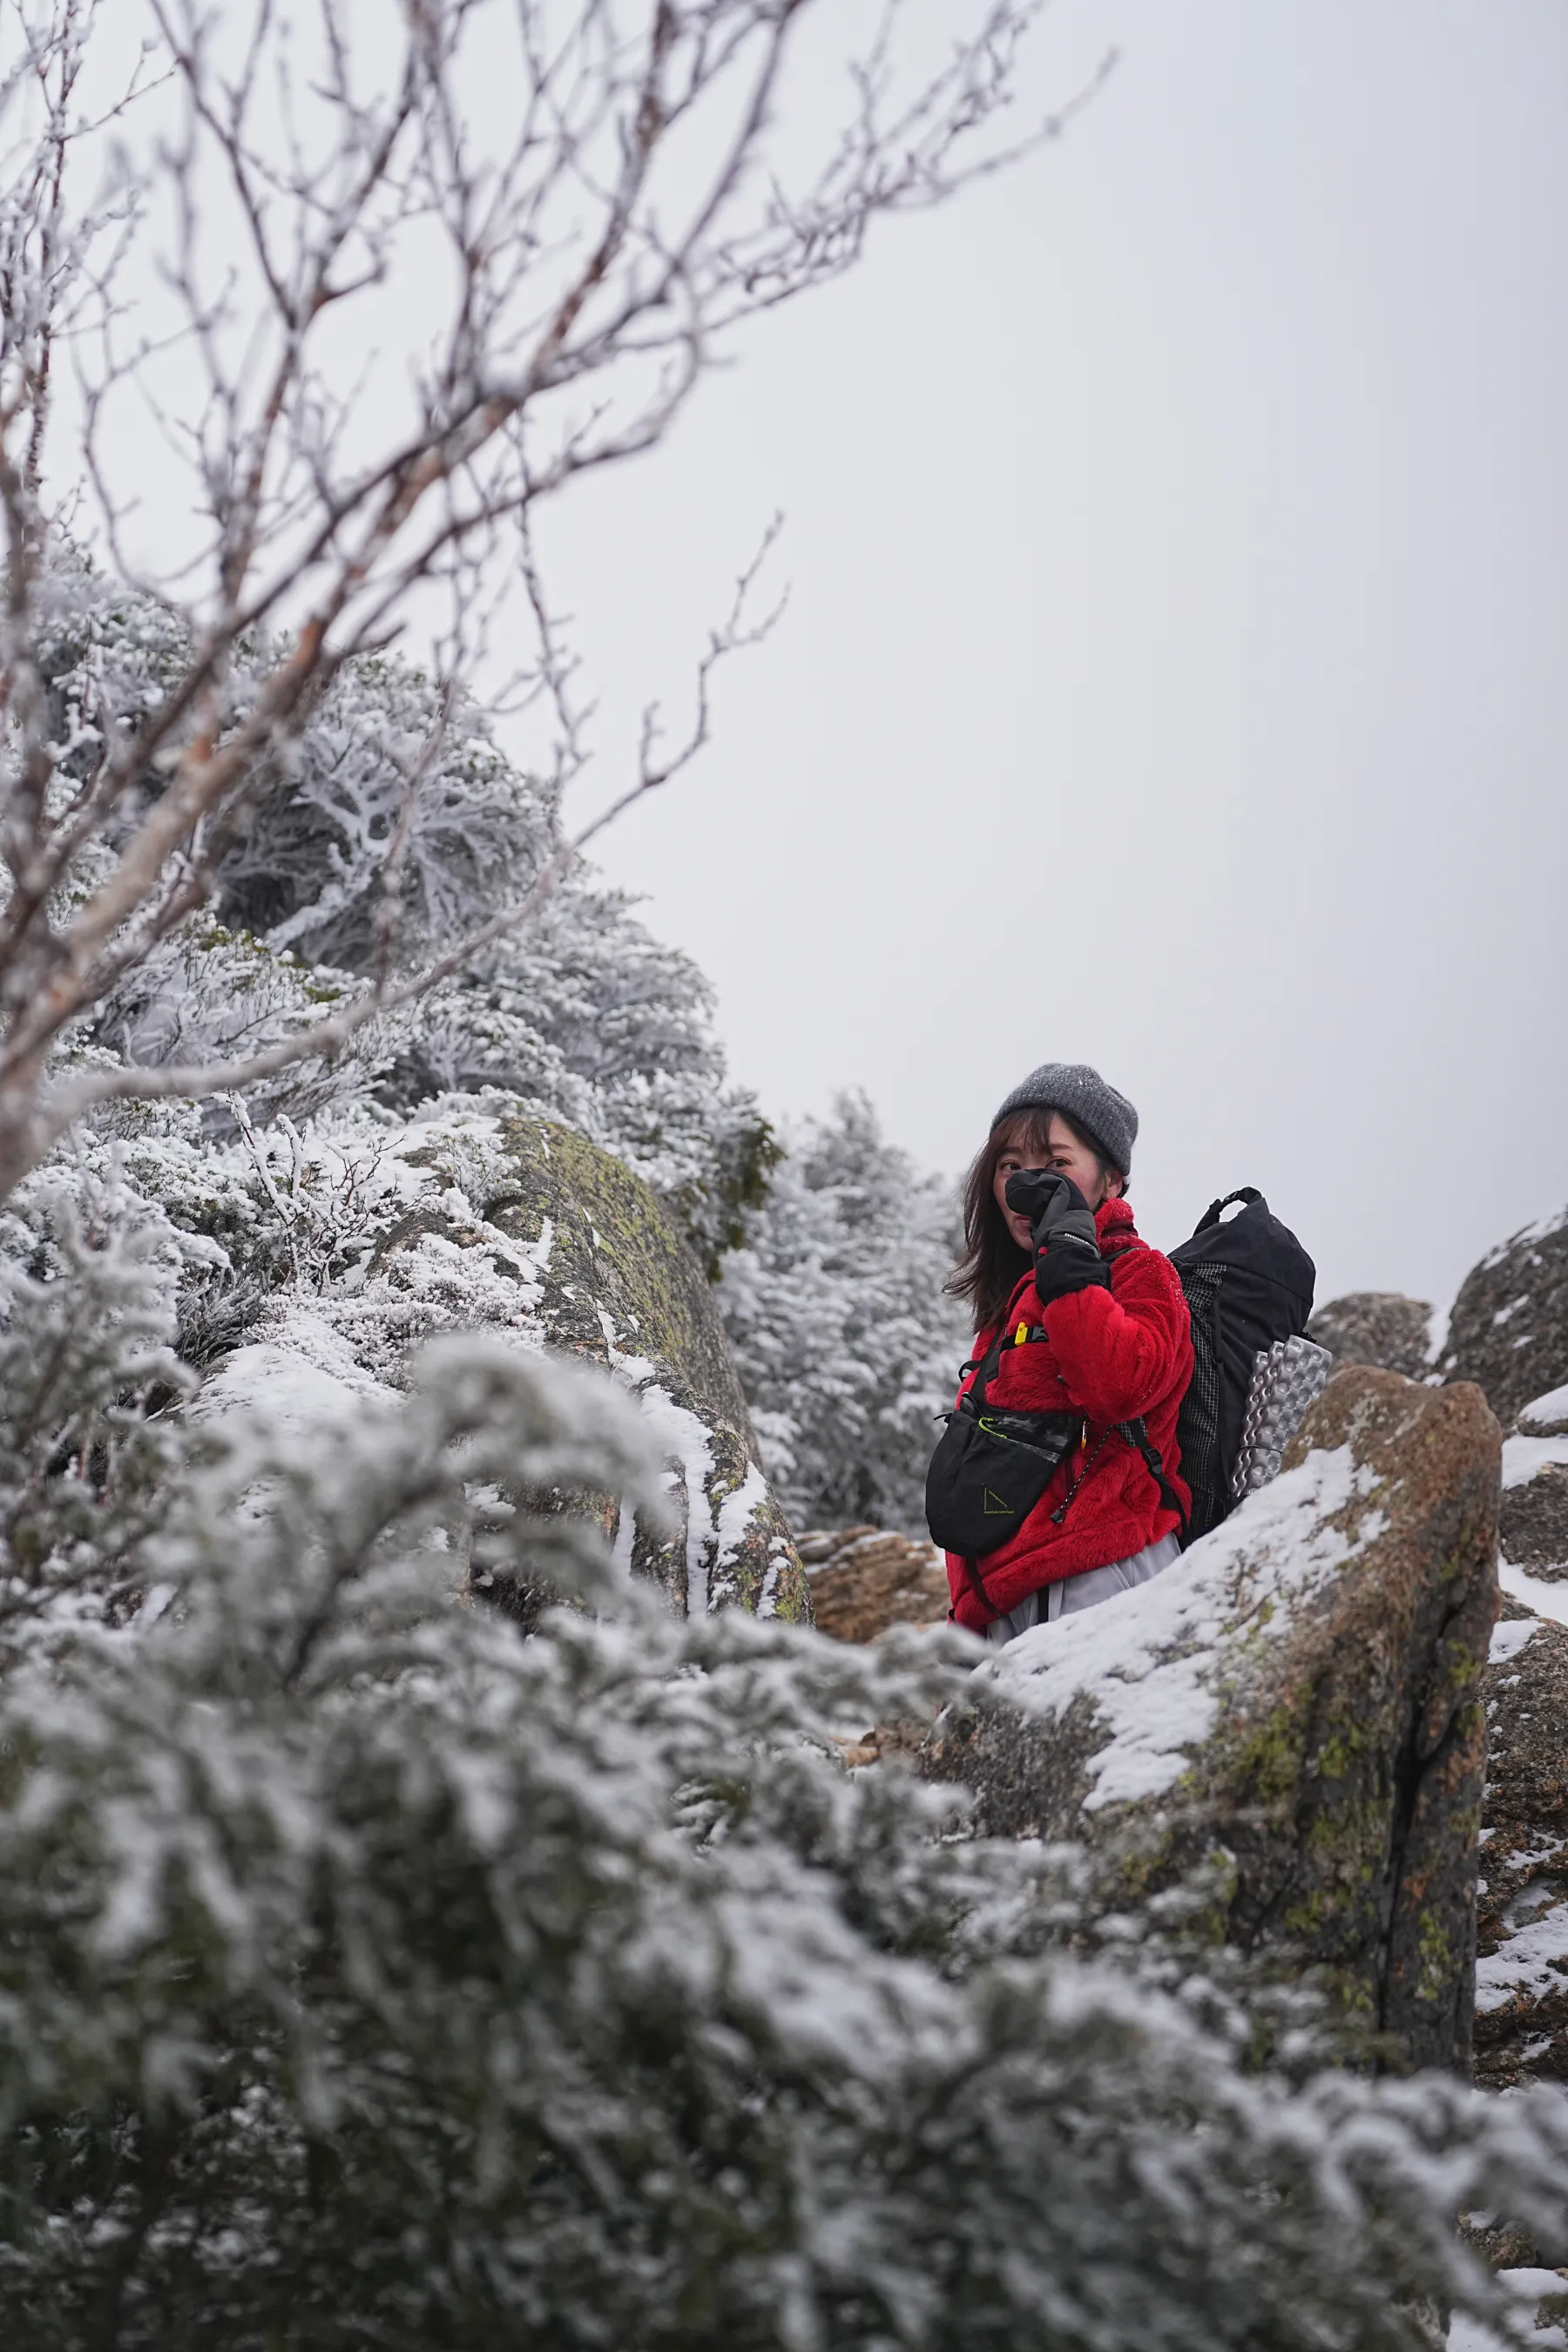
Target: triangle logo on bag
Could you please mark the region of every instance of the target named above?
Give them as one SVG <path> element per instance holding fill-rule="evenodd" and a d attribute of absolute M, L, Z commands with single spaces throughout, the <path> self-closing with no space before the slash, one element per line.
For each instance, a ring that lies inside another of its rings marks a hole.
<path fill-rule="evenodd" d="M 985 1516 L 1016 1516 L 1015 1509 L 999 1497 L 989 1488 L 984 1488 L 984 1493 L 983 1509 Z"/>

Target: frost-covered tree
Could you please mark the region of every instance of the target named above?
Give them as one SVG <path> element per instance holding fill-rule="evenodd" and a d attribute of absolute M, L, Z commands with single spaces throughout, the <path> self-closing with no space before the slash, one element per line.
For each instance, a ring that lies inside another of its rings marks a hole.
<path fill-rule="evenodd" d="M 79 1074 L 237 1059 L 302 1040 L 336 1006 L 363 1003 L 380 973 L 396 986 L 447 942 L 477 933 L 529 894 L 557 854 L 555 800 L 499 750 L 485 714 L 397 659 L 381 656 L 346 665 L 303 724 L 290 758 L 258 787 L 248 824 L 218 862 L 215 908 L 192 914 L 120 979 L 79 1031 L 71 1066 Z M 247 1092 L 253 1117 L 300 1116 L 374 1098 L 402 1113 L 441 1095 L 499 1087 L 567 1121 L 622 1156 L 674 1205 L 710 1263 L 737 1236 L 740 1210 L 758 1198 L 773 1154 L 769 1130 L 751 1094 L 730 1086 L 713 1027 L 711 989 L 689 959 L 649 936 L 626 898 L 574 858 L 529 924 L 496 937 L 429 992 L 358 1031 L 333 1058 L 302 1056 Z M 56 617 L 47 678 L 57 735 L 65 740 L 90 698 L 93 672 L 110 672 L 127 695 L 153 696 L 180 644 L 172 615 L 148 597 L 113 583 L 67 545 L 50 562 Z M 280 656 L 253 646 L 237 665 L 259 694 Z M 221 1100 L 208 1117 L 209 1132 L 233 1133 L 233 1113 Z M 392 836 L 408 817 L 403 856 L 391 859 Z M 93 1064 L 79 1042 L 108 1048 L 115 1059 Z M 422 757 L 427 761 L 412 803 L 405 800 Z"/>
<path fill-rule="evenodd" d="M 950 1404 L 969 1332 L 963 1313 L 942 1292 L 957 1247 L 956 1207 L 950 1187 L 888 1143 L 864 1095 L 846 1095 L 826 1119 L 803 1121 L 787 1138 L 787 1154 L 773 1177 L 766 1200 L 745 1221 L 745 1242 L 725 1263 L 720 1300 L 771 1470 L 798 1527 L 868 1523 L 922 1532 L 923 1486 L 938 1413 Z"/>
<path fill-rule="evenodd" d="M 1555 2090 L 1488 2101 L 1449 2080 L 1249 2074 L 1245 2020 L 1058 1949 L 1061 1909 L 1040 1847 L 954 1838 L 956 1796 L 886 1765 L 847 1771 L 841 1744 L 869 1719 L 930 1713 L 969 1654 L 964 1636 L 905 1636 L 864 1654 L 739 1615 L 678 1622 L 625 1583 L 591 1510 L 529 1517 L 522 1492 L 658 1501 L 658 1480 L 632 1408 L 493 1342 L 447 1341 L 406 1396 L 286 1441 L 255 1417 L 210 1429 L 156 1422 L 159 1239 L 106 1224 L 46 1284 L 0 1260 L 0 1327 L 63 1367 L 47 1407 L 37 1381 L 0 1383 L 0 1486 L 32 1496 L 30 1584 L 7 1580 L 10 1662 L 0 1690 L 0 2331 L 30 2352 L 252 2352 L 368 2345 L 828 2352 L 1400 2352 L 1434 2340 L 1416 2315 L 1440 2303 L 1482 2315 L 1500 2298 L 1451 2228 L 1458 2208 L 1501 2209 L 1558 2248 L 1568 2105 Z M 568 1595 L 531 1636 L 465 1600 L 469 1572 L 540 1577 Z M 131 1622 L 82 1580 L 89 1556 L 147 1596 Z M 125 1468 L 140 1391 L 160 1508 Z"/>
<path fill-rule="evenodd" d="M 578 858 L 566 867 L 530 923 L 492 939 L 383 1032 L 377 1098 L 404 1111 L 441 1094 L 501 1087 L 551 1110 L 617 1152 L 676 1206 L 710 1261 L 736 1236 L 738 1213 L 758 1198 L 773 1153 L 769 1130 L 751 1093 L 731 1087 L 712 1021 L 712 989 L 689 958 L 655 939 L 636 918 L 632 901 Z M 302 733 L 299 758 L 259 801 L 253 825 L 221 874 L 220 915 L 262 938 L 270 950 L 308 960 L 329 987 L 346 971 L 363 985 L 384 961 L 400 974 L 451 940 L 482 931 L 532 888 L 557 852 L 555 801 L 499 752 L 484 716 L 465 700 L 453 710 L 441 752 L 420 786 L 393 910 L 386 908 L 386 851 L 406 777 L 432 736 L 436 687 L 401 664 L 381 659 L 350 667 Z"/>
<path fill-rule="evenodd" d="M 254 794 L 249 820 L 217 861 L 218 916 L 310 962 L 370 974 L 387 954 L 417 962 L 482 926 L 506 890 L 522 897 L 553 854 L 551 794 L 505 760 L 472 702 L 395 657 L 378 654 L 344 663 L 317 703 L 289 751 Z M 258 686 L 269 672 L 258 665 Z"/>

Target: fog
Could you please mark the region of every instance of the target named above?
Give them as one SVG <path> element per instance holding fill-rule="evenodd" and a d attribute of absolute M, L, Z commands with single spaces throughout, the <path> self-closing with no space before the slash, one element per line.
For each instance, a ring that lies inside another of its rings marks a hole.
<path fill-rule="evenodd" d="M 1443 1302 L 1488 1244 L 1568 1200 L 1568 1115 L 1561 1076 L 1568 628 L 1568 17 L 1555 0 L 1057 1 L 1036 45 L 1029 102 L 1068 97 L 1113 43 L 1120 64 L 1061 142 L 934 217 L 886 225 L 861 269 L 826 293 L 751 331 L 664 450 L 585 495 L 554 543 L 602 706 L 602 792 L 645 695 L 679 696 L 704 633 L 775 508 L 788 519 L 774 566 L 792 600 L 770 643 L 726 668 L 704 762 L 605 838 L 603 862 L 711 975 L 734 1071 L 776 1116 L 822 1109 L 839 1087 L 864 1086 L 897 1141 L 951 1171 L 977 1148 L 1001 1095 L 1041 1058 L 1090 1059 L 1137 1101 L 1143 1123 L 1131 1188 L 1147 1234 L 1169 1244 L 1220 1190 L 1259 1182 L 1318 1256 L 1321 1294 L 1386 1286 Z"/>

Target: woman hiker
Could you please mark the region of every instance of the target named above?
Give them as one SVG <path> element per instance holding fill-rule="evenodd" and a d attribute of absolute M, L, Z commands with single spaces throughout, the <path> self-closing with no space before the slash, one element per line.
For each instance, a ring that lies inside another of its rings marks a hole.
<path fill-rule="evenodd" d="M 967 1179 L 964 1202 L 965 1255 L 948 1286 L 973 1307 L 978 1336 L 961 1383 L 952 1434 L 977 1449 L 967 1468 L 969 1507 L 1001 1514 L 1002 1540 L 990 1522 L 967 1556 L 947 1551 L 952 1618 L 996 1643 L 1152 1578 L 1175 1559 L 1190 1498 L 1182 1478 L 1174 1428 L 1194 1361 L 1187 1307 L 1175 1268 L 1138 1236 L 1125 1192 L 1138 1121 L 1134 1106 L 1088 1066 L 1045 1064 L 1005 1100 Z M 985 1462 L 1024 1469 L 1011 1515 L 984 1476 Z M 1026 1443 L 997 1454 L 998 1433 L 1036 1440 L 1049 1430 L 1046 1453 Z M 1031 1486 L 1048 1471 L 1048 1482 L 1029 1508 Z M 1010 1417 L 1051 1414 L 1048 1424 Z"/>

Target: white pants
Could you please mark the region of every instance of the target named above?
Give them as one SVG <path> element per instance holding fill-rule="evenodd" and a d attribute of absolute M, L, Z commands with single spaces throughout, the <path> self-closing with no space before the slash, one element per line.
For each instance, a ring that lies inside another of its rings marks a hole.
<path fill-rule="evenodd" d="M 994 1620 L 985 1629 L 986 1641 L 1001 1646 L 1041 1622 L 1055 1622 L 1062 1615 L 1101 1603 L 1119 1592 L 1146 1582 L 1170 1566 L 1180 1555 L 1180 1541 L 1173 1532 L 1129 1559 L 1058 1580 L 1026 1596 L 1014 1611 Z"/>

